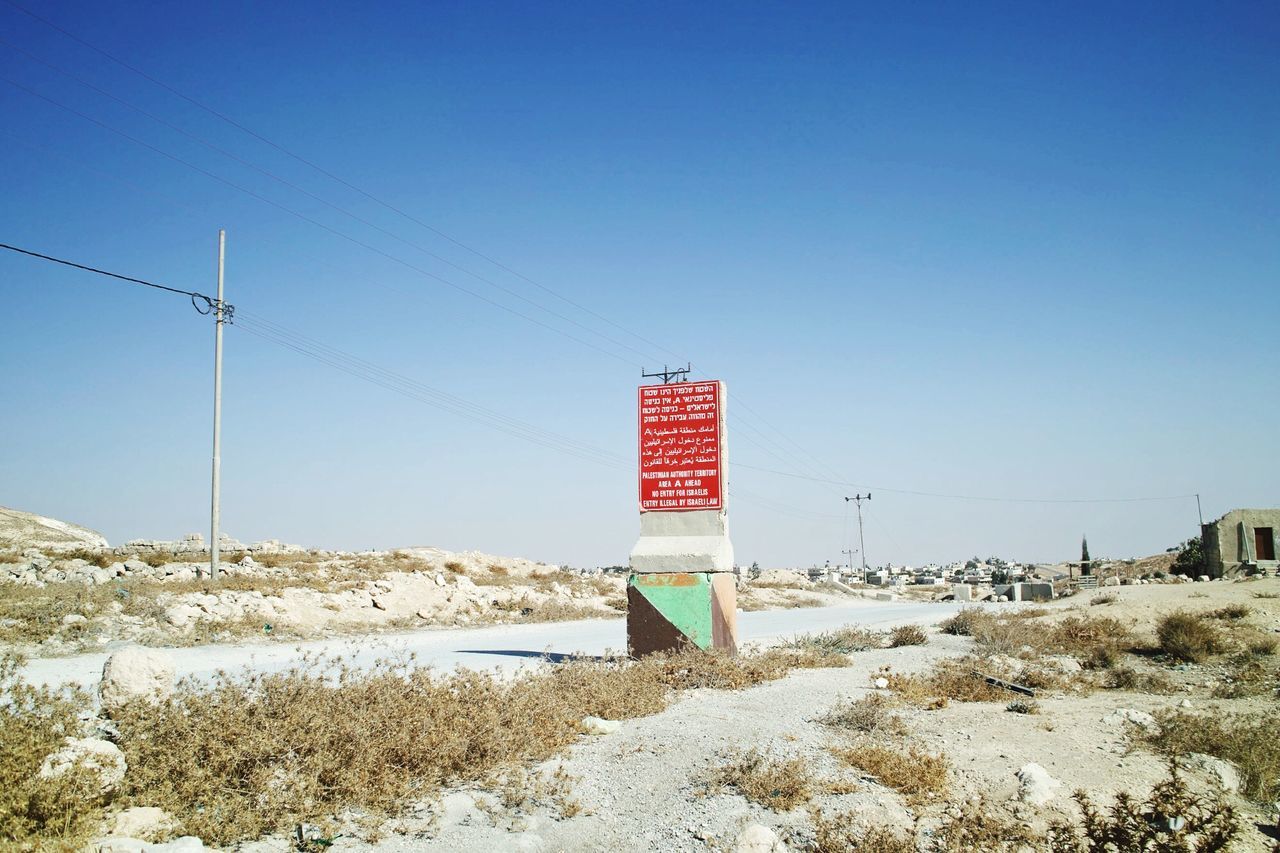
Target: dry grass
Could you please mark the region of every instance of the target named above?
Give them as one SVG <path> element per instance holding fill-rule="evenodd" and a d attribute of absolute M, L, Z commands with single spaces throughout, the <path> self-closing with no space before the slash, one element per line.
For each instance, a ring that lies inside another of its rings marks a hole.
<path fill-rule="evenodd" d="M 1025 820 L 1010 816 L 983 797 L 979 802 L 966 804 L 962 809 L 960 817 L 944 823 L 937 833 L 939 849 L 948 853 L 969 853 L 978 851 L 985 853 L 1020 853 L 1024 851 L 1045 849 L 1044 836 L 1027 824 Z"/>
<path fill-rule="evenodd" d="M 987 683 L 981 675 L 988 675 L 1039 689 L 1059 688 L 1068 685 L 1068 680 L 1056 673 L 1033 667 L 1017 673 L 988 659 L 968 656 L 938 661 L 933 668 L 922 673 L 908 674 L 894 673 L 887 667 L 876 674 L 889 680 L 889 688 L 910 704 L 931 709 L 943 707 L 948 701 L 969 702 L 991 702 L 1006 701 L 1013 695 L 1006 689 Z"/>
<path fill-rule="evenodd" d="M 1051 612 L 1041 608 L 1026 609 L 1009 613 L 991 613 L 975 608 L 967 608 L 940 624 L 944 633 L 971 637 L 989 653 L 1033 657 L 1045 654 L 1067 654 L 1086 661 L 1101 648 L 1118 651 L 1132 644 L 1133 640 L 1129 627 L 1114 618 L 1070 615 L 1057 621 L 1047 621 L 1042 618 Z"/>
<path fill-rule="evenodd" d="M 1201 616 L 1183 611 L 1163 616 L 1157 623 L 1156 632 L 1160 650 L 1165 654 L 1177 660 L 1200 664 L 1212 655 L 1227 650 L 1219 630 Z"/>
<path fill-rule="evenodd" d="M 1243 644 L 1244 650 L 1255 657 L 1264 657 L 1274 655 L 1280 645 L 1280 640 L 1273 634 L 1268 634 L 1261 631 L 1252 630 L 1236 638 Z"/>
<path fill-rule="evenodd" d="M 1158 751 L 1173 759 L 1192 752 L 1209 754 L 1234 763 L 1240 770 L 1244 794 L 1258 802 L 1273 802 L 1280 798 L 1280 739 L 1275 738 L 1275 713 L 1197 715 L 1180 711 L 1156 715 L 1161 731 L 1147 736 L 1147 743 Z"/>
<path fill-rule="evenodd" d="M 882 827 L 864 828 L 859 825 L 859 816 L 852 812 L 839 813 L 829 817 L 819 809 L 813 814 L 814 845 L 811 849 L 816 853 L 915 853 L 916 849 L 914 838 Z"/>
<path fill-rule="evenodd" d="M 1235 654 L 1227 662 L 1227 670 L 1222 681 L 1213 690 L 1213 697 L 1233 699 L 1262 695 L 1273 695 L 1280 686 L 1280 674 L 1275 667 L 1267 667 L 1254 655 L 1247 650 Z"/>
<path fill-rule="evenodd" d="M 877 632 L 859 628 L 847 627 L 833 631 L 811 634 L 800 635 L 785 643 L 782 648 L 842 655 L 883 647 L 884 639 L 883 635 Z"/>
<path fill-rule="evenodd" d="M 1101 684 L 1106 689 L 1129 690 L 1152 694 L 1169 695 L 1179 692 L 1178 686 L 1164 674 L 1140 672 L 1132 667 L 1118 666 L 1105 671 Z"/>
<path fill-rule="evenodd" d="M 945 794 L 948 786 L 949 765 L 945 756 L 929 754 L 910 746 L 905 749 L 892 748 L 868 742 L 836 747 L 833 751 L 841 760 L 862 770 L 876 781 L 904 795 L 909 803 L 917 803 Z"/>
<path fill-rule="evenodd" d="M 78 735 L 77 712 L 89 698 L 75 691 L 56 691 L 32 687 L 17 679 L 20 659 L 10 654 L 0 658 L 0 848 L 19 850 L 40 849 L 79 849 L 93 831 L 101 812 L 102 800 L 97 794 L 96 776 L 84 770 L 73 771 L 58 779 L 40 779 L 38 771 L 44 759 L 61 746 L 65 737 Z"/>
<path fill-rule="evenodd" d="M 1243 619 L 1251 614 L 1252 608 L 1242 604 L 1230 604 L 1212 612 L 1210 615 L 1214 618 L 1222 620 L 1238 620 Z"/>
<path fill-rule="evenodd" d="M 555 598 L 542 602 L 535 602 L 523 596 L 522 598 L 499 608 L 519 613 L 523 622 L 542 622 L 565 621 L 599 618 L 611 618 L 618 615 L 594 606 Z"/>
<path fill-rule="evenodd" d="M 883 693 L 869 693 L 861 699 L 854 701 L 845 700 L 838 703 L 825 715 L 819 719 L 824 724 L 847 731 L 870 735 L 903 736 L 907 734 L 907 730 L 900 717 L 894 713 L 895 703 L 890 697 Z"/>
<path fill-rule="evenodd" d="M 813 793 L 813 781 L 804 761 L 798 758 L 780 759 L 753 749 L 733 758 L 730 762 L 716 770 L 709 782 L 710 789 L 716 792 L 727 787 L 735 790 L 746 799 L 776 811 L 788 811 L 807 801 Z"/>
<path fill-rule="evenodd" d="M 888 645 L 892 648 L 927 644 L 928 637 L 924 630 L 918 625 L 904 625 L 896 627 L 890 631 L 888 638 Z"/>
<path fill-rule="evenodd" d="M 576 739 L 583 716 L 623 719 L 656 713 L 668 705 L 675 691 L 704 687 L 739 689 L 781 677 L 795 666 L 830 665 L 827 656 L 811 651 L 775 651 L 735 658 L 693 650 L 672 656 L 651 656 L 639 661 L 581 661 L 505 680 L 488 673 L 463 672 L 441 676 L 413 666 L 411 661 L 384 662 L 363 673 L 315 659 L 289 673 L 220 675 L 210 684 L 182 682 L 168 701 L 155 707 L 136 703 L 119 713 L 120 743 L 131 768 L 126 784 L 126 804 L 162 806 L 179 819 L 182 831 L 224 845 L 353 809 L 389 815 L 408 801 L 430 795 L 448 782 L 482 780 L 499 770 L 546 759 Z"/>

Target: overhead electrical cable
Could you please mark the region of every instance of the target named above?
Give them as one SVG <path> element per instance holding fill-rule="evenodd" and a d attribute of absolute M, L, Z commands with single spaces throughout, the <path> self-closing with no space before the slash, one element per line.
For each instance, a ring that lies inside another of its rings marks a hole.
<path fill-rule="evenodd" d="M 184 290 L 153 282 L 112 272 L 7 244 L 0 243 L 0 248 L 9 251 L 122 281 L 176 294 L 190 297 L 197 311 L 205 315 L 217 308 L 218 300 L 197 292 Z M 229 319 L 233 310 L 232 306 L 223 304 Z M 201 302 L 206 307 L 200 308 Z"/>
<path fill-rule="evenodd" d="M 4 0 L 12 7 L 170 93 L 337 183 L 504 271 L 540 289 L 567 304 L 649 345 L 672 355 L 676 353 L 623 326 L 506 265 L 366 190 L 356 185 L 185 93 L 60 26 L 12 0 Z"/>
<path fill-rule="evenodd" d="M 7 77 L 0 77 L 13 86 L 35 97 L 69 112 L 87 121 L 216 181 L 404 267 L 497 308 L 576 342 L 609 357 L 637 367 L 642 365 L 531 316 L 398 257 L 298 211 L 181 158 L 30 88 Z"/>
<path fill-rule="evenodd" d="M 516 291 L 492 280 L 379 225 L 284 178 L 140 107 L 0 37 L 0 43 L 108 98 L 133 110 L 153 121 L 237 163 L 246 167 L 345 216 L 441 263 L 472 277 L 504 293 L 560 320 L 601 338 L 618 347 L 643 357 L 647 354 L 624 342 L 614 339 L 571 317 L 548 308 Z"/>
<path fill-rule="evenodd" d="M 569 305 L 661 351 L 679 357 L 673 351 L 621 325 L 473 247 L 237 121 L 12 0 L 4 0 L 14 8 L 255 139 L 388 210 Z M 17 47 L 30 57 L 194 140 L 317 201 L 535 307 L 602 338 L 619 347 L 643 356 L 641 351 L 550 309 L 436 254 L 160 118 Z M 218 181 L 417 272 L 621 361 L 626 359 L 418 267 L 150 145 L 10 80 L 11 84 Z M 734 395 L 729 395 L 732 402 L 833 476 L 828 478 L 802 473 L 778 471 L 739 463 L 740 467 L 796 478 L 830 486 L 854 486 L 837 475 L 825 462 Z M 1085 503 L 1185 499 L 1194 495 L 1142 498 L 1106 499 L 1048 499 L 1002 498 L 944 494 L 877 487 L 882 491 L 931 497 L 989 501 L 1044 503 Z M 781 444 L 756 427 L 757 434 L 780 450 Z M 804 472 L 809 468 L 785 451 L 794 466 Z M 785 460 L 780 454 L 766 450 L 771 456 Z"/>
<path fill-rule="evenodd" d="M 220 120 L 366 198 L 560 300 L 657 349 L 672 355 L 678 355 L 673 351 L 623 326 L 470 246 L 330 171 L 196 99 L 11 0 L 5 0 L 14 8 Z M 438 255 L 399 237 L 243 159 L 197 137 L 23 50 L 34 59 L 167 126 L 253 169 L 429 255 L 442 260 Z M 615 345 L 641 355 L 639 350 L 608 337 L 453 263 L 443 261 L 563 320 L 608 340 Z M 735 403 L 777 433 L 802 452 L 830 471 L 820 460 L 736 397 L 730 396 Z M 799 463 L 798 468 L 804 472 L 808 466 Z M 775 440 L 767 439 L 776 447 L 781 447 Z"/>
<path fill-rule="evenodd" d="M 430 398 L 462 414 L 471 415 L 501 424 L 541 440 L 556 442 L 577 453 L 588 455 L 612 464 L 630 465 L 630 461 L 626 457 L 556 433 L 427 385 L 401 373 L 389 369 L 304 335 L 253 313 L 241 311 L 237 318 L 239 326 L 251 329 L 261 337 L 267 338 L 303 354 L 320 359 L 363 378 L 377 378 L 380 384 L 387 383 Z"/>
<path fill-rule="evenodd" d="M 808 477 L 797 473 L 741 463 L 734 463 L 736 467 L 793 478 L 859 489 L 863 488 L 890 493 L 937 498 L 991 502 L 1049 504 L 1077 504 L 1145 502 L 1192 499 L 1196 497 L 1195 493 L 1185 494 L 1136 497 L 1110 498 L 1038 498 L 985 496 L 942 493 L 900 489 L 890 487 Z"/>
<path fill-rule="evenodd" d="M 581 459 L 628 470 L 632 464 L 623 456 L 596 448 L 577 440 L 536 426 L 432 387 L 291 331 L 271 321 L 248 312 L 233 313 L 232 305 L 224 305 L 224 312 L 230 322 L 234 316 L 234 327 L 273 342 L 360 378 L 471 420 L 476 421 L 513 436 Z M 199 293 L 103 269 L 0 242 L 0 249 L 129 283 L 189 297 L 213 307 L 218 301 Z"/>

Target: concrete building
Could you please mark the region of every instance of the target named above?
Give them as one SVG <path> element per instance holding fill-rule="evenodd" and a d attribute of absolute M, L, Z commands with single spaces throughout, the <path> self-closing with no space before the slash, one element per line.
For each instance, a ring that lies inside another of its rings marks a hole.
<path fill-rule="evenodd" d="M 1277 561 L 1277 533 L 1280 529 L 1280 509 L 1235 509 L 1216 520 L 1202 526 L 1202 545 L 1210 577 L 1219 577 L 1233 574 L 1252 568 L 1274 572 L 1280 565 Z"/>

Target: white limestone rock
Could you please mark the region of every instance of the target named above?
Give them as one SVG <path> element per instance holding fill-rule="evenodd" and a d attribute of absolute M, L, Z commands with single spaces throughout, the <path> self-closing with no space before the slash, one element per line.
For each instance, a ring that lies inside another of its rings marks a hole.
<path fill-rule="evenodd" d="M 1025 765 L 1017 771 L 1017 777 L 1019 781 L 1018 799 L 1025 803 L 1036 806 L 1042 806 L 1051 801 L 1062 784 L 1059 780 L 1055 779 L 1039 764 L 1033 762 Z"/>
<path fill-rule="evenodd" d="M 117 814 L 112 825 L 112 836 L 152 840 L 157 836 L 171 831 L 174 826 L 174 819 L 162 809 L 155 807 L 131 807 Z"/>
<path fill-rule="evenodd" d="M 56 779 L 79 767 L 86 769 L 97 776 L 99 794 L 105 796 L 117 790 L 123 781 L 127 768 L 125 756 L 115 744 L 98 738 L 79 738 L 67 737 L 60 749 L 46 757 L 39 771 L 40 778 Z"/>
<path fill-rule="evenodd" d="M 772 829 L 762 824 L 754 823 L 745 827 L 739 834 L 735 842 L 734 853 L 785 853 L 787 848 Z"/>
<path fill-rule="evenodd" d="M 142 839 L 125 836 L 113 836 L 94 840 L 85 848 L 92 853 L 145 853 L 152 846 Z"/>
<path fill-rule="evenodd" d="M 617 731 L 621 726 L 621 721 L 608 720 L 593 716 L 588 716 L 582 720 L 580 726 L 585 733 L 595 735 L 606 735 Z"/>
<path fill-rule="evenodd" d="M 160 650 L 136 646 L 129 646 L 114 653 L 105 663 L 99 689 L 102 707 L 109 712 L 117 709 L 130 700 L 141 699 L 156 701 L 165 699 L 172 693 L 175 673 L 172 662 L 168 654 Z"/>
<path fill-rule="evenodd" d="M 1218 787 L 1225 792 L 1232 793 L 1239 793 L 1242 786 L 1240 773 L 1236 766 L 1230 762 L 1210 755 L 1198 753 L 1190 753 L 1185 758 L 1186 766 L 1203 771 L 1205 775 L 1217 783 Z"/>
<path fill-rule="evenodd" d="M 1113 727 L 1122 727 L 1127 723 L 1132 724 L 1150 732 L 1157 732 L 1160 728 L 1154 717 L 1150 713 L 1128 708 L 1121 708 L 1113 711 L 1102 719 L 1103 723 Z"/>

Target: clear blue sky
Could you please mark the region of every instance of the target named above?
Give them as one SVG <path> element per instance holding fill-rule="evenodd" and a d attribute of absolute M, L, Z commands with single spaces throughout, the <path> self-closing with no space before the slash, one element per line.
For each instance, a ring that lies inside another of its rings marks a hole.
<path fill-rule="evenodd" d="M 685 360 L 730 385 L 731 525 L 740 562 L 790 566 L 838 559 L 850 542 L 842 487 L 764 473 L 745 464 L 852 482 L 874 494 L 865 528 L 869 561 L 922 562 L 980 554 L 1043 560 L 1074 557 L 1086 532 L 1095 556 L 1155 553 L 1197 532 L 1195 500 L 1102 504 L 1032 504 L 955 500 L 885 490 L 1046 499 L 1203 494 L 1206 519 L 1236 506 L 1280 505 L 1280 7 L 1273 3 L 982 4 L 244 3 L 51 3 L 30 7 L 57 25 L 573 302 L 562 301 L 282 153 L 3 2 L 0 6 L 2 76 L 303 216 L 306 221 L 0 80 L 0 240 L 179 287 L 212 293 L 216 229 L 228 229 L 227 298 L 239 308 L 466 400 L 619 457 L 607 466 L 526 441 L 352 377 L 233 327 L 226 336 L 223 527 L 236 536 L 355 548 L 434 543 L 585 565 L 623 562 L 637 532 L 634 391 L 641 368 Z M 0 503 L 84 523 L 117 540 L 207 530 L 212 326 L 182 299 L 0 252 Z M 14 45 L 336 206 L 326 206 L 16 51 Z M 537 320 L 541 326 L 428 277 L 429 272 Z"/>

